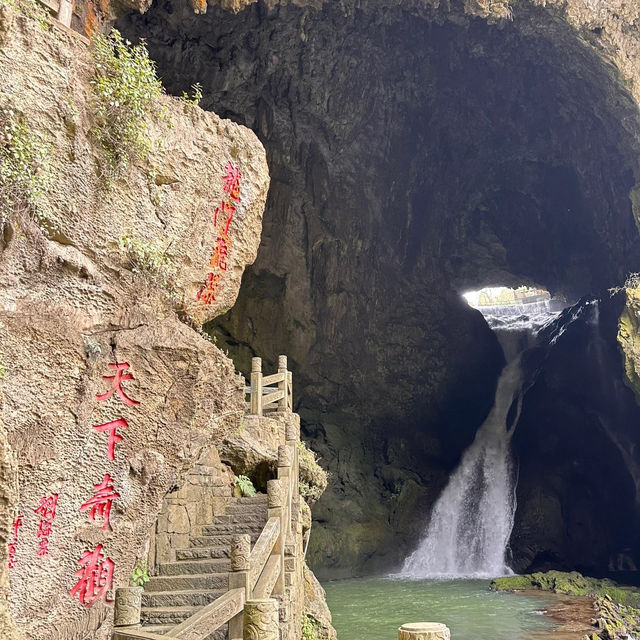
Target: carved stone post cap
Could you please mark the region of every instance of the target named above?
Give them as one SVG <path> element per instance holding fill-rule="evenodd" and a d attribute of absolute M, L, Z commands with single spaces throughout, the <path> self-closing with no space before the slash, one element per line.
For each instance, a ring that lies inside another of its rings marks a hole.
<path fill-rule="evenodd" d="M 252 360 L 252 372 L 257 373 L 257 372 L 261 372 L 262 368 L 262 359 L 259 357 L 253 357 Z"/>
<path fill-rule="evenodd" d="M 288 445 L 280 445 L 278 448 L 278 467 L 291 467 L 293 463 L 293 453 L 291 449 Z"/>
<path fill-rule="evenodd" d="M 248 534 L 234 535 L 231 541 L 230 563 L 232 571 L 249 571 L 251 539 Z"/>
<path fill-rule="evenodd" d="M 273 599 L 250 599 L 245 602 L 244 613 L 244 631 L 243 636 L 244 640 L 278 640 L 280 635 L 279 624 L 279 605 L 277 600 Z"/>
<path fill-rule="evenodd" d="M 420 622 L 418 623 L 411 623 L 403 624 L 398 630 L 398 640 L 450 640 L 450 631 L 443 623 L 427 622 Z"/>
<path fill-rule="evenodd" d="M 143 587 L 122 587 L 116 589 L 115 594 L 114 619 L 114 627 L 120 627 L 138 625 L 140 622 Z"/>
<path fill-rule="evenodd" d="M 268 508 L 274 508 L 283 506 L 284 496 L 284 492 L 283 483 L 279 480 L 269 480 L 267 483 L 268 505 Z"/>
<path fill-rule="evenodd" d="M 287 368 L 287 356 L 285 355 L 279 355 L 278 360 L 278 369 L 281 370 L 286 370 Z"/>
<path fill-rule="evenodd" d="M 286 423 L 285 428 L 285 439 L 288 441 L 300 441 L 300 429 L 299 424 L 291 420 Z"/>

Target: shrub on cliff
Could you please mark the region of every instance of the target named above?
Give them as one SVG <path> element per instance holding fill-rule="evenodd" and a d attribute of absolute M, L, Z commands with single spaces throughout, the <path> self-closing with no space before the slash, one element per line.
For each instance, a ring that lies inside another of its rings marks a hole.
<path fill-rule="evenodd" d="M 50 181 L 51 164 L 50 157 L 50 146 L 43 136 L 33 131 L 29 126 L 26 118 L 15 109 L 8 97 L 0 93 L 0 232 L 3 228 L 9 216 L 13 214 L 31 214 L 42 226 L 46 221 L 46 214 L 42 205 L 42 197 Z"/>
<path fill-rule="evenodd" d="M 307 448 L 304 442 L 299 441 L 299 483 L 300 493 L 310 505 L 316 502 L 325 491 L 327 486 L 327 474 L 317 462 L 315 453 Z"/>
<path fill-rule="evenodd" d="M 127 169 L 132 161 L 145 157 L 149 151 L 151 143 L 148 133 L 147 115 L 155 109 L 159 115 L 158 99 L 164 94 L 163 88 L 156 75 L 155 64 L 149 57 L 144 40 L 133 47 L 116 29 L 107 36 L 100 34 L 95 37 L 92 50 L 95 63 L 95 71 L 92 83 L 94 95 L 95 121 L 93 132 L 105 152 L 103 175 L 108 179 L 118 176 Z"/>

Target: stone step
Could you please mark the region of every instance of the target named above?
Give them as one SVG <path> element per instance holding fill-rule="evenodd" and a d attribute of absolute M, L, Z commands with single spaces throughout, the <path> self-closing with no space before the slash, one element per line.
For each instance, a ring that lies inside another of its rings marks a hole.
<path fill-rule="evenodd" d="M 234 515 L 267 514 L 268 510 L 266 503 L 258 503 L 256 504 L 231 504 L 226 507 L 225 511 L 227 515 Z"/>
<path fill-rule="evenodd" d="M 196 590 L 178 590 L 150 592 L 144 591 L 142 598 L 142 603 L 144 608 L 172 607 L 202 607 L 212 602 L 227 592 L 227 588 L 222 589 Z"/>
<path fill-rule="evenodd" d="M 205 554 L 203 549 L 186 549 L 184 550 L 176 550 L 177 561 L 173 562 L 161 563 L 159 567 L 159 576 L 165 576 L 191 574 L 199 574 L 228 572 L 230 569 L 230 562 L 228 558 L 222 558 Z"/>
<path fill-rule="evenodd" d="M 189 542 L 190 547 L 205 547 L 213 549 L 224 549 L 228 552 L 234 536 L 233 534 L 225 534 L 223 535 L 205 535 L 192 537 Z M 255 532 L 250 534 L 252 545 L 259 538 L 259 532 Z"/>
<path fill-rule="evenodd" d="M 267 510 L 263 510 L 259 511 L 252 511 L 245 513 L 229 514 L 221 516 L 216 516 L 214 519 L 214 525 L 221 524 L 250 524 L 265 523 L 268 518 L 268 514 Z"/>
<path fill-rule="evenodd" d="M 143 607 L 141 610 L 141 619 L 144 624 L 155 625 L 175 625 L 182 622 L 199 611 L 202 608 L 198 606 L 176 606 L 174 607 Z"/>
<path fill-rule="evenodd" d="M 140 627 L 135 627 L 135 628 L 147 633 L 152 633 L 158 635 L 166 635 L 170 630 L 174 629 L 176 625 L 158 625 L 154 624 L 152 625 L 144 625 Z M 203 640 L 227 640 L 228 625 L 226 624 L 208 636 Z"/>
<path fill-rule="evenodd" d="M 226 589 L 228 586 L 228 572 L 220 572 L 218 573 L 186 574 L 163 576 L 154 576 L 150 578 L 149 582 L 145 584 L 145 592 L 200 589 Z"/>
<path fill-rule="evenodd" d="M 145 625 L 139 628 L 140 630 L 147 633 L 151 633 L 159 635 L 164 635 L 174 628 L 177 625 L 158 625 L 154 624 L 152 625 Z"/>
<path fill-rule="evenodd" d="M 255 504 L 264 503 L 266 506 L 267 500 L 267 494 L 258 493 L 255 497 L 243 497 L 235 498 L 231 504 Z"/>
<path fill-rule="evenodd" d="M 240 524 L 236 523 L 226 524 L 217 524 L 204 526 L 202 530 L 203 535 L 207 536 L 218 535 L 232 535 L 260 533 L 267 521 L 263 522 L 252 522 Z"/>
<path fill-rule="evenodd" d="M 229 547 L 218 547 L 214 548 L 200 547 L 194 547 L 187 549 L 182 549 L 176 550 L 176 557 L 179 562 L 197 560 L 217 560 L 221 561 L 226 560 L 227 571 L 229 569 L 230 563 L 229 559 L 230 551 Z"/>

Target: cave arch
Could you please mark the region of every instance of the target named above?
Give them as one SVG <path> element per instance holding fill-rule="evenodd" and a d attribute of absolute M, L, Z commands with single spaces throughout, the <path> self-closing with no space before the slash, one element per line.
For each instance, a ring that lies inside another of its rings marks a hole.
<path fill-rule="evenodd" d="M 615 68 L 598 52 L 598 33 L 580 34 L 554 9 L 521 1 L 511 20 L 494 24 L 468 15 L 457 3 L 448 8 L 324 4 L 316 7 L 255 3 L 234 14 L 212 5 L 205 16 L 195 16 L 187 5 L 161 0 L 142 16 L 128 15 L 119 25 L 131 38 L 144 35 L 166 86 L 177 95 L 197 81 L 203 85 L 203 106 L 252 128 L 266 146 L 272 181 L 258 260 L 246 273 L 238 304 L 212 330 L 227 344 L 239 367 L 247 372 L 251 354 L 274 360 L 285 349 L 297 379 L 297 409 L 334 479 L 315 513 L 319 522 L 312 552 L 334 576 L 374 570 L 397 563 L 422 527 L 425 514 L 490 407 L 503 355 L 481 316 L 466 306 L 457 292 L 480 286 L 532 284 L 572 298 L 619 283 L 640 261 L 640 245 L 630 197 L 638 178 L 639 109 Z"/>

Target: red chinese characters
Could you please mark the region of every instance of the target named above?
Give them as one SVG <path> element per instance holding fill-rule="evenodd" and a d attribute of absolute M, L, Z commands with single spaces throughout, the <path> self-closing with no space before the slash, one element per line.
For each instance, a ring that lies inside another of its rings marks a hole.
<path fill-rule="evenodd" d="M 9 569 L 13 569 L 16 565 L 16 561 L 15 557 L 17 552 L 18 539 L 18 535 L 19 529 L 22 525 L 23 516 L 19 514 L 16 520 L 13 525 L 13 529 L 14 533 L 12 541 L 8 545 L 8 565 Z"/>
<path fill-rule="evenodd" d="M 75 577 L 79 579 L 76 584 L 70 591 L 70 595 L 78 600 L 86 608 L 90 607 L 101 598 L 106 602 L 112 602 L 107 597 L 107 593 L 112 586 L 115 565 L 113 561 L 102 553 L 103 545 L 98 544 L 93 551 L 86 550 L 78 562 L 82 568 L 75 572 Z"/>
<path fill-rule="evenodd" d="M 40 518 L 37 531 L 38 545 L 37 555 L 41 557 L 48 555 L 49 537 L 52 530 L 52 526 L 55 516 L 58 498 L 58 494 L 41 498 L 39 505 L 34 511 Z"/>
<path fill-rule="evenodd" d="M 110 512 L 114 500 L 121 496 L 115 490 L 111 476 L 106 472 L 101 483 L 94 485 L 96 492 L 93 497 L 84 503 L 80 508 L 81 512 L 88 511 L 88 518 L 95 523 L 97 517 L 102 519 L 102 530 L 111 529 L 110 518 Z"/>
<path fill-rule="evenodd" d="M 103 380 L 108 380 L 112 381 L 112 385 L 110 389 L 103 394 L 96 394 L 98 401 L 106 401 L 112 396 L 114 392 L 120 397 L 123 402 L 129 406 L 136 406 L 141 403 L 129 397 L 122 388 L 122 382 L 134 379 L 133 374 L 127 371 L 130 367 L 129 363 L 109 363 L 108 367 L 116 371 L 115 375 L 111 376 L 103 376 Z"/>
<path fill-rule="evenodd" d="M 115 565 L 112 559 L 104 555 L 102 544 L 98 544 L 93 551 L 86 550 L 78 561 L 81 567 L 75 574 L 77 582 L 69 592 L 72 597 L 77 598 L 81 605 L 88 608 L 101 599 L 107 601 L 107 593 L 112 586 Z M 86 512 L 90 522 L 101 524 L 101 530 L 112 529 L 110 517 L 113 504 L 120 496 L 109 473 L 104 473 L 102 481 L 94 485 L 94 494 L 80 506 L 80 512 Z M 141 403 L 129 396 L 123 387 L 123 382 L 134 380 L 129 363 L 109 363 L 109 367 L 115 374 L 102 376 L 103 380 L 110 382 L 110 388 L 103 393 L 96 394 L 97 401 L 106 402 L 115 394 L 127 407 L 136 407 Z M 95 431 L 107 434 L 107 458 L 111 461 L 115 461 L 115 446 L 124 440 L 124 436 L 117 430 L 129 428 L 127 419 L 121 417 L 92 427 Z"/>
<path fill-rule="evenodd" d="M 196 299 L 204 304 L 214 303 L 216 291 L 222 278 L 222 273 L 227 271 L 229 265 L 228 261 L 231 249 L 230 228 L 236 209 L 235 203 L 240 202 L 240 183 L 242 175 L 239 169 L 229 161 L 226 169 L 226 173 L 223 177 L 223 190 L 228 196 L 230 200 L 223 200 L 219 206 L 215 208 L 213 223 L 217 235 L 210 261 L 211 272 L 207 276 L 205 282 L 196 295 Z"/>
<path fill-rule="evenodd" d="M 99 425 L 93 425 L 92 428 L 99 432 L 108 432 L 108 442 L 107 455 L 108 459 L 112 461 L 115 460 L 115 445 L 123 440 L 123 436 L 117 433 L 117 428 L 128 428 L 128 424 L 124 418 L 118 418 L 118 419 Z"/>

